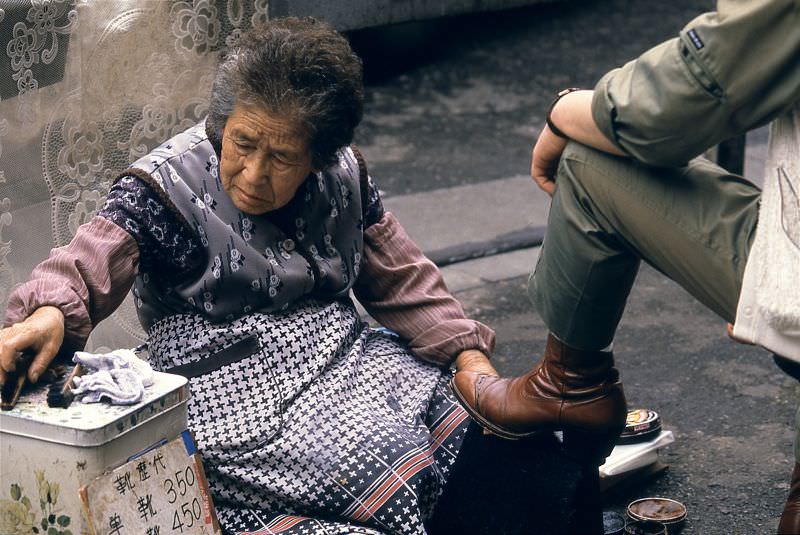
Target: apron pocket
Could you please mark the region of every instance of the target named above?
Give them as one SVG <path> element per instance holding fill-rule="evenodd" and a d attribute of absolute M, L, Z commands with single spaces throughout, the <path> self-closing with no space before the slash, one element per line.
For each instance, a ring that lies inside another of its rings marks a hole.
<path fill-rule="evenodd" d="M 235 351 L 237 345 L 240 350 L 252 350 L 252 343 L 243 344 L 244 340 L 217 351 L 206 358 L 214 361 L 212 371 L 193 377 L 190 381 L 192 396 L 189 405 L 190 424 L 204 456 L 220 460 L 230 460 L 259 447 L 273 439 L 283 426 L 283 396 L 275 377 L 275 372 L 262 352 L 258 339 L 254 337 L 256 344 L 256 351 L 239 358 Z M 225 363 L 220 364 L 218 355 L 223 355 Z"/>

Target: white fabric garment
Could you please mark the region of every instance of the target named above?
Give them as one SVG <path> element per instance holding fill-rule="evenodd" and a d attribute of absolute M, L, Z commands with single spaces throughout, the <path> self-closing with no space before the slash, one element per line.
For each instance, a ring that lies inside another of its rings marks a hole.
<path fill-rule="evenodd" d="M 800 284 L 797 279 L 800 265 L 800 104 L 792 110 L 772 123 L 763 191 L 756 234 L 746 265 L 734 329 L 735 336 L 763 347 L 785 357 L 800 361 Z"/>

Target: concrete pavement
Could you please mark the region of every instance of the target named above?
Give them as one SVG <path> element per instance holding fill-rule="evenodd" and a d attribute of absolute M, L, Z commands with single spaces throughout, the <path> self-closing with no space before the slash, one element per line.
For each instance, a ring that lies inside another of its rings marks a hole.
<path fill-rule="evenodd" d="M 529 176 L 517 176 L 509 178 L 387 198 L 384 203 L 386 209 L 394 213 L 401 221 L 409 234 L 427 254 L 457 245 L 487 241 L 516 230 L 546 226 L 549 198 L 535 187 Z M 534 248 L 453 264 L 443 269 L 448 287 L 455 292 L 473 288 L 487 282 L 496 282 L 527 274 L 535 263 L 538 249 Z"/>

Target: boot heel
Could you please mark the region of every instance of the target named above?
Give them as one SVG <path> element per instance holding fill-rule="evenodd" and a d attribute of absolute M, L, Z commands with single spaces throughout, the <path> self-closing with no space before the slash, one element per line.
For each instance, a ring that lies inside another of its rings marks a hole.
<path fill-rule="evenodd" d="M 621 432 L 609 432 L 603 433 L 572 429 L 563 431 L 562 447 L 565 454 L 582 464 L 591 464 L 597 466 L 601 466 L 614 448 Z"/>

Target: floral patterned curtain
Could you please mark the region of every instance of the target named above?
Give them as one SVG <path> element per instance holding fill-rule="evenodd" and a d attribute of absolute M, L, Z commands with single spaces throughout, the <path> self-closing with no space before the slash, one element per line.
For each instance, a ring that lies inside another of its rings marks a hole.
<path fill-rule="evenodd" d="M 51 247 L 68 244 L 78 226 L 90 219 L 101 206 L 113 178 L 131 162 L 204 116 L 214 69 L 220 50 L 235 41 L 243 31 L 268 17 L 267 0 L 0 0 L 0 91 L 0 310 L 4 310 L 11 287 L 27 279 L 32 268 L 47 255 Z M 129 296 L 124 306 L 95 330 L 87 346 L 92 349 L 136 346 L 144 339 Z"/>

